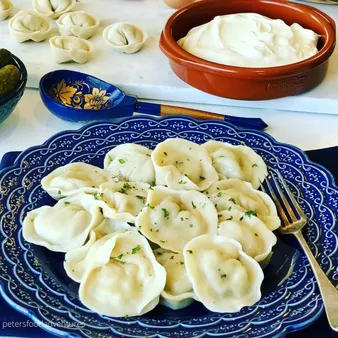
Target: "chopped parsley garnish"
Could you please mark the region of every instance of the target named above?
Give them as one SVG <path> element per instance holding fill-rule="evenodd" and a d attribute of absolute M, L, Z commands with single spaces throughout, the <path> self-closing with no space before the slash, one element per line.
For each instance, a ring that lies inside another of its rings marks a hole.
<path fill-rule="evenodd" d="M 217 195 L 217 197 L 221 197 L 222 196 L 222 192 L 218 192 Z"/>
<path fill-rule="evenodd" d="M 205 208 L 206 204 L 205 202 L 202 207 L 203 208 Z"/>
<path fill-rule="evenodd" d="M 164 152 L 164 155 L 167 156 L 168 155 L 167 152 Z"/>
<path fill-rule="evenodd" d="M 183 217 L 180 218 L 182 222 L 184 219 Z"/>
<path fill-rule="evenodd" d="M 180 261 L 180 264 L 183 265 L 185 263 L 182 261 Z"/>
<path fill-rule="evenodd" d="M 61 195 L 61 190 L 58 190 L 58 194 Z"/>
<path fill-rule="evenodd" d="M 253 216 L 257 217 L 257 213 L 255 211 L 251 210 L 247 211 L 244 213 L 244 216 L 251 218 Z"/>
<path fill-rule="evenodd" d="M 146 156 L 151 157 L 151 154 L 146 154 Z"/>
<path fill-rule="evenodd" d="M 148 205 L 145 206 L 148 207 L 151 209 L 154 209 L 155 207 L 148 204 Z"/>
<path fill-rule="evenodd" d="M 200 176 L 201 181 L 202 180 L 203 180 L 207 179 L 203 176 Z"/>
<path fill-rule="evenodd" d="M 233 202 L 232 203 L 236 204 L 236 203 L 234 199 L 235 198 L 231 198 L 227 201 Z"/>
<path fill-rule="evenodd" d="M 124 254 L 119 254 L 121 255 L 117 256 L 117 259 L 120 259 L 118 260 L 122 259 L 123 255 Z"/>
<path fill-rule="evenodd" d="M 188 253 L 193 254 L 193 251 L 191 250 L 187 250 Z"/>
<path fill-rule="evenodd" d="M 160 243 L 164 243 L 168 241 L 165 240 L 160 240 Z"/>
<path fill-rule="evenodd" d="M 118 160 L 120 164 L 125 164 L 125 160 L 124 159 L 120 159 Z"/>
<path fill-rule="evenodd" d="M 132 249 L 132 253 L 130 254 L 136 254 L 139 250 L 140 252 L 141 247 L 142 246 L 138 245 L 136 247 Z"/>
<path fill-rule="evenodd" d="M 177 183 L 179 184 L 186 184 L 187 182 L 182 180 Z"/>
<path fill-rule="evenodd" d="M 154 190 L 153 187 L 156 186 L 155 181 L 151 182 L 151 183 L 148 189 L 150 190 Z"/>
<path fill-rule="evenodd" d="M 112 163 L 113 160 L 111 156 L 109 154 L 108 156 L 109 159 Z"/>
<path fill-rule="evenodd" d="M 39 267 L 40 265 L 40 264 L 37 258 L 35 257 L 33 262 L 36 267 Z"/>
<path fill-rule="evenodd" d="M 257 233 L 253 234 L 257 237 L 258 237 L 258 234 Z"/>
<path fill-rule="evenodd" d="M 168 219 L 169 219 L 169 212 L 164 208 L 162 208 L 163 214 L 164 212 L 164 217 Z"/>
<path fill-rule="evenodd" d="M 127 262 L 124 261 L 117 261 L 121 264 L 123 265 Z"/>
<path fill-rule="evenodd" d="M 131 187 L 129 184 L 130 183 L 124 183 L 122 187 L 119 192 L 123 194 L 127 194 L 127 193 L 126 191 L 132 188 Z"/>
<path fill-rule="evenodd" d="M 146 198 L 142 196 L 138 195 L 136 195 L 136 199 L 137 198 L 143 201 L 144 203 L 146 199 Z"/>
<path fill-rule="evenodd" d="M 230 221 L 233 219 L 233 216 L 231 216 L 225 220 Z"/>
<path fill-rule="evenodd" d="M 95 201 L 96 200 L 100 200 L 103 196 L 105 194 L 101 193 L 95 193 L 94 196 Z"/>
<path fill-rule="evenodd" d="M 228 209 L 228 211 L 231 211 L 232 207 L 231 205 Z"/>
<path fill-rule="evenodd" d="M 193 228 L 193 224 L 188 225 L 191 227 L 189 228 Z"/>
<path fill-rule="evenodd" d="M 225 274 L 221 274 L 221 277 L 222 279 L 227 277 L 227 275 Z"/>
<path fill-rule="evenodd" d="M 252 163 L 252 168 L 257 167 L 259 166 L 255 163 L 253 165 Z"/>
<path fill-rule="evenodd" d="M 170 258 L 171 260 L 174 259 L 174 256 L 171 256 Z"/>
<path fill-rule="evenodd" d="M 196 209 L 196 206 L 193 201 L 191 202 L 193 209 Z"/>
<path fill-rule="evenodd" d="M 189 150 L 192 150 L 192 147 L 189 147 Z"/>
<path fill-rule="evenodd" d="M 69 202 L 64 202 L 64 204 L 69 205 L 71 203 Z"/>

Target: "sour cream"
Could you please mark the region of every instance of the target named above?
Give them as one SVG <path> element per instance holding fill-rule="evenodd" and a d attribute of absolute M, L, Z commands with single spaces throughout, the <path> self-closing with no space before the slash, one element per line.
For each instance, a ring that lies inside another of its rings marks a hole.
<path fill-rule="evenodd" d="M 190 30 L 186 36 L 178 41 L 179 45 L 188 52 L 203 59 L 225 65 L 254 68 L 261 67 L 272 67 L 285 65 L 295 63 L 308 58 L 312 56 L 318 52 L 317 45 L 319 37 L 314 31 L 307 29 L 296 23 L 289 26 L 282 20 L 278 19 L 273 19 L 254 13 L 244 13 L 240 14 L 233 14 L 216 17 L 210 22 L 194 28 Z"/>

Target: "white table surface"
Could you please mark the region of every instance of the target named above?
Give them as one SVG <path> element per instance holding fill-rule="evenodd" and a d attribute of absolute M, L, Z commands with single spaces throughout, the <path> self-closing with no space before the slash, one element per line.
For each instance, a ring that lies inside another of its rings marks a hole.
<path fill-rule="evenodd" d="M 295 145 L 304 150 L 323 148 L 331 146 L 338 145 L 338 115 L 332 115 L 314 114 L 268 109 L 259 109 L 232 107 L 218 106 L 212 105 L 186 104 L 186 106 L 198 109 L 211 111 L 231 115 L 251 117 L 260 117 L 268 123 L 269 127 L 266 131 L 279 141 Z M 48 138 L 54 134 L 63 130 L 80 128 L 81 124 L 66 122 L 59 119 L 50 113 L 44 106 L 37 90 L 27 89 L 23 97 L 15 110 L 6 121 L 0 124 L 0 159 L 7 151 L 21 151 L 31 146 L 41 144 Z"/>

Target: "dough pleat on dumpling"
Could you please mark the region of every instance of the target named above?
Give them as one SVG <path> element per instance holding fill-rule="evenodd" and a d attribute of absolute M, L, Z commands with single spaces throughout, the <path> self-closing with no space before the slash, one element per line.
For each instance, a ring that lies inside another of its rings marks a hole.
<path fill-rule="evenodd" d="M 121 181 L 140 182 L 151 184 L 155 181 L 155 173 L 153 164 L 151 158 L 151 150 L 141 145 L 136 144 L 126 143 L 127 144 L 118 145 L 107 153 L 104 160 L 104 167 L 112 176 L 117 178 Z"/>
<path fill-rule="evenodd" d="M 12 2 L 9 0 L 0 0 L 0 20 L 4 20 L 8 18 L 12 13 L 13 7 Z"/>
<path fill-rule="evenodd" d="M 253 186 L 257 190 L 267 175 L 267 167 L 263 160 L 252 148 L 241 145 L 233 145 L 228 143 L 216 141 L 210 141 L 203 144 L 202 146 L 212 158 L 212 164 L 219 176 L 219 180 L 234 178 L 245 181 L 250 182 Z"/>
<path fill-rule="evenodd" d="M 60 16 L 61 15 L 65 13 L 70 11 L 75 5 L 76 4 L 76 0 L 33 0 L 33 7 L 35 11 L 40 13 L 53 19 L 59 18 Z"/>
<path fill-rule="evenodd" d="M 57 199 L 82 192 L 91 193 L 95 193 L 100 184 L 104 183 L 110 180 L 110 176 L 108 172 L 102 169 L 86 163 L 79 162 L 75 162 L 59 167 L 43 178 L 41 182 L 43 189 L 52 197 Z"/>
<path fill-rule="evenodd" d="M 213 183 L 205 193 L 215 205 L 218 212 L 226 210 L 238 210 L 243 212 L 254 211 L 258 218 L 263 221 L 266 226 L 271 230 L 276 230 L 281 224 L 281 222 L 277 212 L 276 206 L 270 196 L 263 192 L 255 189 L 253 187 L 250 183 L 235 179 L 229 179 Z"/>
<path fill-rule="evenodd" d="M 157 262 L 148 242 L 143 236 L 136 232 L 128 232 L 109 235 L 100 239 L 96 244 L 97 249 L 89 251 L 85 271 L 80 284 L 79 297 L 82 303 L 90 309 L 101 314 L 113 317 L 134 316 L 141 315 L 151 310 L 158 304 L 160 295 L 164 288 L 166 281 L 166 270 Z"/>
<path fill-rule="evenodd" d="M 208 188 L 213 181 L 218 181 L 218 177 L 217 173 L 213 167 L 211 159 L 207 151 L 196 143 L 184 139 L 176 138 L 170 138 L 158 144 L 152 153 L 152 159 L 154 164 L 156 175 L 156 185 L 164 185 L 176 190 L 195 190 L 202 191 Z"/>
<path fill-rule="evenodd" d="M 169 308 L 176 310 L 184 308 L 192 304 L 197 297 L 192 289 L 192 285 L 187 275 L 185 266 L 183 254 L 176 253 L 160 248 L 157 249 L 153 251 L 157 260 L 166 270 L 167 277 L 166 278 L 166 284 L 164 289 L 161 294 L 160 303 Z"/>
<path fill-rule="evenodd" d="M 263 272 L 259 264 L 252 258 L 244 253 L 241 246 L 237 241 L 221 236 L 202 235 L 190 241 L 185 247 L 183 253 L 188 276 L 193 286 L 193 289 L 199 299 L 207 309 L 214 312 L 227 313 L 232 313 L 240 311 L 244 306 L 251 306 L 260 300 L 261 296 L 260 288 L 264 277 Z"/>
<path fill-rule="evenodd" d="M 158 186 L 152 189 L 154 190 L 149 190 L 146 206 L 136 218 L 135 224 L 139 231 L 151 241 L 168 250 L 181 253 L 186 243 L 197 236 L 204 234 L 209 234 L 216 235 L 218 222 L 217 212 L 213 204 L 203 193 L 196 191 L 180 191 Z"/>
<path fill-rule="evenodd" d="M 224 210 L 218 214 L 219 221 L 218 230 L 218 235 L 224 236 L 238 241 L 242 246 L 244 252 L 258 262 L 262 262 L 270 255 L 272 248 L 278 240 L 271 230 L 269 230 L 261 220 L 254 215 L 256 214 L 252 211 L 242 212 L 234 209 L 230 211 Z"/>

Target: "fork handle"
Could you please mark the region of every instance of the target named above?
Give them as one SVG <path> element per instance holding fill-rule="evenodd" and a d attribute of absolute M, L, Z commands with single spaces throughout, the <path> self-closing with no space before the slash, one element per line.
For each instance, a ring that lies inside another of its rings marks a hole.
<path fill-rule="evenodd" d="M 315 276 L 316 277 L 321 294 L 324 304 L 328 321 L 332 329 L 333 330 L 338 332 L 338 291 L 333 285 L 325 274 L 315 258 L 312 253 L 301 231 L 297 231 L 295 235 L 306 255 L 309 261 Z"/>

